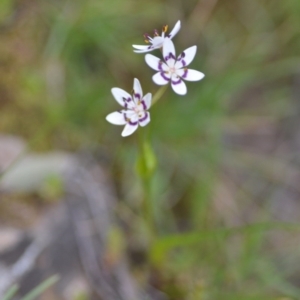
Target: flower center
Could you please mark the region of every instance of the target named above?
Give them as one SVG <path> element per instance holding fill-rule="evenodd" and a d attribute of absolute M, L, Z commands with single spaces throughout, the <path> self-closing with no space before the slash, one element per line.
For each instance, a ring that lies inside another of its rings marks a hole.
<path fill-rule="evenodd" d="M 136 116 L 137 114 L 139 118 L 141 118 L 143 110 L 141 107 L 137 106 L 136 105 L 133 109 L 133 110 L 136 114 Z"/>
<path fill-rule="evenodd" d="M 171 75 L 176 74 L 176 68 L 175 67 L 171 67 L 170 66 L 169 71 L 171 74 Z"/>

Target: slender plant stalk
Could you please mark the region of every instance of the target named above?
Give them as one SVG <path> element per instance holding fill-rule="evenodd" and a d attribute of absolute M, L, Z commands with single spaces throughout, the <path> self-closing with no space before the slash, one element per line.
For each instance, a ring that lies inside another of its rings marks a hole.
<path fill-rule="evenodd" d="M 149 139 L 147 129 L 145 128 L 141 128 L 138 132 L 138 144 L 139 154 L 137 160 L 137 170 L 141 181 L 143 193 L 143 213 L 149 232 L 150 240 L 154 240 L 157 234 L 156 229 L 154 212 L 153 205 L 153 200 L 152 187 L 153 177 L 156 165 L 156 159 L 155 155 L 152 150 Z M 152 101 L 152 105 L 156 103 L 163 95 L 167 88 L 167 84 L 158 90 L 153 97 Z"/>
<path fill-rule="evenodd" d="M 161 87 L 154 95 L 152 99 L 151 107 L 152 106 L 164 95 L 162 94 L 164 94 L 168 87 L 168 85 L 165 85 Z"/>
<path fill-rule="evenodd" d="M 11 300 L 14 296 L 18 290 L 18 286 L 17 285 L 13 285 L 5 294 L 2 299 L 3 300 Z"/>
<path fill-rule="evenodd" d="M 149 147 L 147 133 L 145 128 L 138 131 L 138 142 L 139 154 L 138 159 L 140 180 L 141 180 L 143 195 L 143 211 L 144 217 L 152 240 L 155 235 L 155 219 L 153 210 L 152 193 L 152 180 L 155 166 L 151 164 L 151 158 L 149 158 L 149 154 L 146 152 L 150 149 L 146 148 Z"/>
<path fill-rule="evenodd" d="M 20 300 L 33 300 L 37 297 L 47 289 L 54 284 L 59 280 L 59 276 L 55 275 L 54 275 L 43 282 L 26 295 Z"/>
<path fill-rule="evenodd" d="M 59 280 L 59 276 L 55 275 L 47 279 L 36 287 L 21 299 L 22 300 L 33 300 L 40 295 L 47 289 L 54 284 Z M 17 285 L 13 285 L 6 293 L 1 300 L 12 300 L 12 296 L 13 298 L 17 292 L 19 288 Z"/>

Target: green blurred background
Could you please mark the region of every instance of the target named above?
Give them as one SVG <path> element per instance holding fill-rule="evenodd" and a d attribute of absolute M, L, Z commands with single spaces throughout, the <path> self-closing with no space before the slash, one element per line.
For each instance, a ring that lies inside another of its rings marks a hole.
<path fill-rule="evenodd" d="M 174 39 L 177 53 L 195 44 L 199 50 L 190 67 L 201 71 L 207 76 L 200 82 L 187 83 L 188 93 L 184 97 L 177 95 L 169 88 L 162 99 L 151 110 L 151 122 L 148 126 L 158 162 L 153 189 L 157 222 L 161 236 L 152 251 L 152 256 L 159 269 L 160 279 L 157 287 L 172 299 L 209 299 L 236 300 L 300 299 L 300 253 L 299 156 L 300 136 L 298 131 L 300 123 L 300 0 L 275 1 L 271 0 L 160 0 L 148 1 L 126 0 L 52 0 L 26 0 L 20 1 L 0 0 L 0 133 L 19 135 L 32 143 L 32 150 L 42 152 L 57 149 L 76 152 L 81 149 L 97 149 L 106 159 L 122 205 L 126 205 L 135 211 L 139 204 L 139 187 L 134 167 L 136 152 L 136 136 L 121 138 L 121 127 L 113 126 L 105 121 L 105 115 L 119 108 L 110 91 L 113 86 L 131 91 L 134 76 L 140 79 L 145 92 L 155 93 L 158 88 L 150 79 L 154 72 L 145 64 L 144 55 L 133 53 L 131 44 L 144 44 L 143 34 L 168 24 L 170 30 L 180 19 L 183 26 Z M 131 218 L 130 230 L 134 236 L 139 220 Z"/>

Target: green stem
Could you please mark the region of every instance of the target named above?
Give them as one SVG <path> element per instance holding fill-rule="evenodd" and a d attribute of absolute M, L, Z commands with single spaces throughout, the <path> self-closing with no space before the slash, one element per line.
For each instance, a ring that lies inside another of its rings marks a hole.
<path fill-rule="evenodd" d="M 17 292 L 18 291 L 18 287 L 17 285 L 13 285 L 6 293 L 3 297 L 2 300 L 11 300 Z"/>
<path fill-rule="evenodd" d="M 152 181 L 155 165 L 155 158 L 149 145 L 148 140 L 147 133 L 144 128 L 139 130 L 138 137 L 139 158 L 138 165 L 138 171 L 141 181 L 142 185 L 143 197 L 143 212 L 145 220 L 147 224 L 150 235 L 151 240 L 155 237 L 155 221 L 153 209 L 152 196 Z"/>
<path fill-rule="evenodd" d="M 143 204 L 144 208 L 145 219 L 147 223 L 150 237 L 150 241 L 154 239 L 156 230 L 154 213 L 153 209 L 152 196 L 152 178 L 145 178 L 142 183 L 143 185 L 143 191 L 144 195 L 143 196 L 144 200 Z"/>
<path fill-rule="evenodd" d="M 152 107 L 163 95 L 167 89 L 168 85 L 165 85 L 161 87 L 160 88 L 154 95 L 152 99 L 152 105 L 151 103 Z"/>
<path fill-rule="evenodd" d="M 150 240 L 154 240 L 156 233 L 155 224 L 155 220 L 153 208 L 152 183 L 153 176 L 156 165 L 156 159 L 148 140 L 147 131 L 145 128 L 140 128 L 138 135 L 138 142 L 139 154 L 137 164 L 138 175 L 139 175 L 142 182 L 143 196 L 143 212 L 145 220 L 147 224 L 150 235 Z M 152 99 L 152 105 L 154 105 L 163 95 L 167 89 L 167 85 L 160 87 L 155 94 Z"/>
<path fill-rule="evenodd" d="M 54 284 L 59 280 L 59 277 L 56 275 L 54 275 L 43 282 L 26 295 L 20 300 L 31 300 L 35 299 L 47 289 Z"/>

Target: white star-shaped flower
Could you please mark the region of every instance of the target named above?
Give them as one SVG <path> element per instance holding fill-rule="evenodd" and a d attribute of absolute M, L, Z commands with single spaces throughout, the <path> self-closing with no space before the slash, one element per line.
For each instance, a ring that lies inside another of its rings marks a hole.
<path fill-rule="evenodd" d="M 124 129 L 121 134 L 123 137 L 131 135 L 139 126 L 146 126 L 150 121 L 150 113 L 146 110 L 150 109 L 152 96 L 150 92 L 143 97 L 143 92 L 139 80 L 135 78 L 133 86 L 133 96 L 121 89 L 116 87 L 111 90 L 114 97 L 119 104 L 125 108 L 120 111 L 114 112 L 107 115 L 106 120 L 111 123 L 117 125 L 125 125 Z"/>
<path fill-rule="evenodd" d="M 167 35 L 166 34 L 168 27 L 167 25 L 163 26 L 161 35 L 159 35 L 157 30 L 154 30 L 154 35 L 153 39 L 149 34 L 144 34 L 145 42 L 150 45 L 132 45 L 134 49 L 135 48 L 134 52 L 138 53 L 142 53 L 149 52 L 156 49 L 162 48 L 166 39 L 172 39 L 177 33 L 180 30 L 181 24 L 178 20 L 171 32 Z"/>
<path fill-rule="evenodd" d="M 185 95 L 187 91 L 186 85 L 183 80 L 192 81 L 198 81 L 202 79 L 205 75 L 201 72 L 194 70 L 186 68 L 192 61 L 196 53 L 197 47 L 193 46 L 189 48 L 184 51 L 176 58 L 175 48 L 173 43 L 170 39 L 166 39 L 164 43 L 163 51 L 163 55 L 165 62 L 151 54 L 146 54 L 145 59 L 147 64 L 152 68 L 158 72 L 152 78 L 155 83 L 159 85 L 164 85 L 171 81 L 171 85 L 174 91 L 175 92 L 180 95 Z"/>

